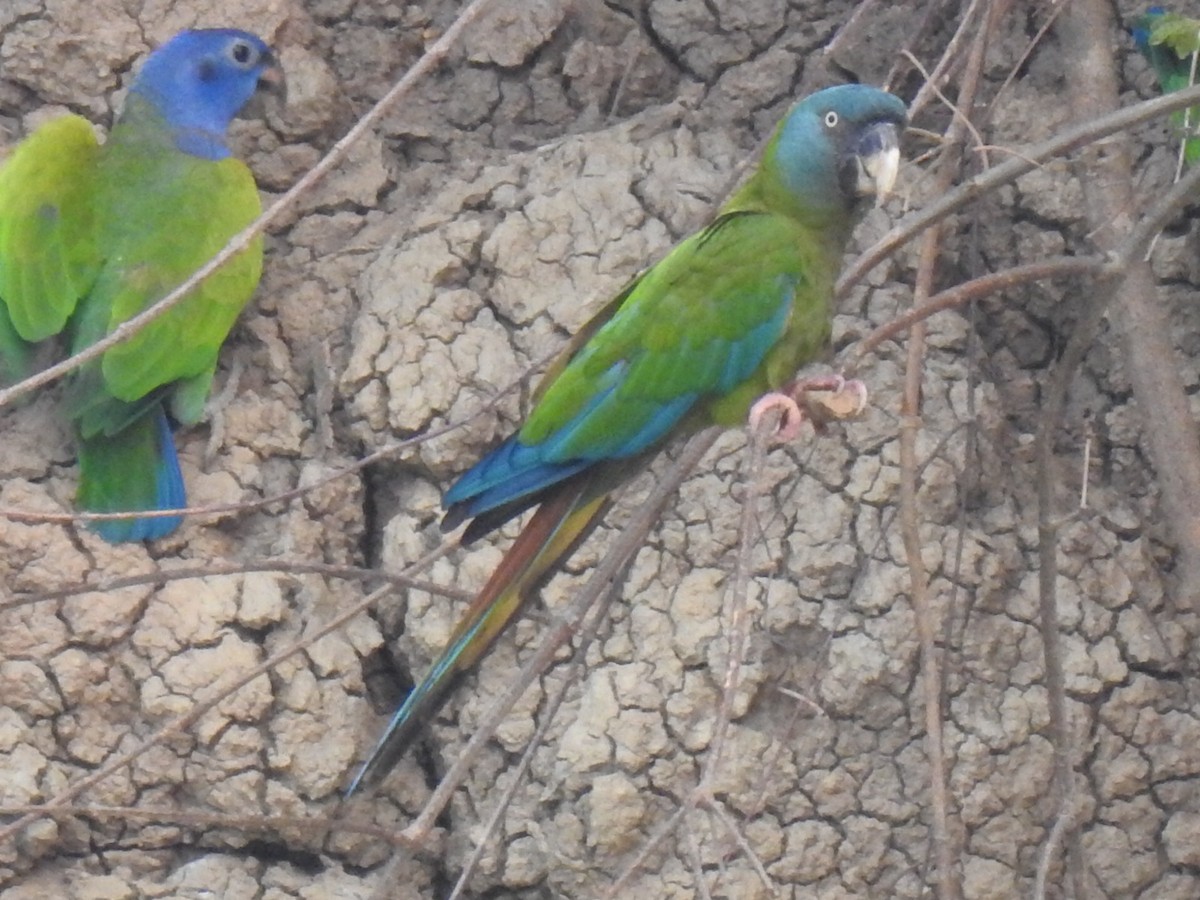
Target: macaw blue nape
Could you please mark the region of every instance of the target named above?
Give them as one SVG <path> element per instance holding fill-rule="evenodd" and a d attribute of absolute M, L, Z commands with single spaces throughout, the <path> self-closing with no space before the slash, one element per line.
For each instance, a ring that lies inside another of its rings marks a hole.
<path fill-rule="evenodd" d="M 819 91 L 796 104 L 774 131 L 758 168 L 705 228 L 685 239 L 611 300 L 581 331 L 544 378 L 523 427 L 464 474 L 444 495 L 446 531 L 470 520 L 462 540 L 468 543 L 533 506 L 537 510 L 459 623 L 445 649 L 393 718 L 347 793 L 386 774 L 440 706 L 459 676 L 478 660 L 539 584 L 588 532 L 609 504 L 609 495 L 668 441 L 712 424 L 730 427 L 742 424 L 756 399 L 789 383 L 799 368 L 824 352 L 830 336 L 834 284 L 860 201 L 890 191 L 899 165 L 898 135 L 906 120 L 906 106 L 895 96 L 867 86 L 847 85 Z"/>
<path fill-rule="evenodd" d="M 85 119 L 71 114 L 45 124 L 17 147 L 0 170 L 0 376 L 12 381 L 26 373 L 29 345 L 63 332 L 73 353 L 88 347 L 174 289 L 262 212 L 258 192 L 247 166 L 232 156 L 225 137 L 229 125 L 264 81 L 278 76 L 270 49 L 257 36 L 230 28 L 183 31 L 148 56 L 131 85 L 123 111 L 102 145 Z M 186 506 L 186 495 L 172 436 L 171 420 L 188 425 L 200 419 L 222 343 L 259 282 L 263 247 L 259 239 L 189 294 L 178 306 L 77 372 L 66 387 L 66 404 L 79 442 L 80 480 L 76 501 L 84 511 L 107 513 L 161 510 Z M 154 539 L 172 532 L 182 519 L 175 516 L 95 521 L 92 527 L 110 542 Z"/>

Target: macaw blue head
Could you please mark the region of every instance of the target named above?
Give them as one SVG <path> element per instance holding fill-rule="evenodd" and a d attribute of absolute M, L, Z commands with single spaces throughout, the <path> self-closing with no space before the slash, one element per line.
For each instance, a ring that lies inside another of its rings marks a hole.
<path fill-rule="evenodd" d="M 278 82 L 280 76 L 270 48 L 254 34 L 232 29 L 199 29 L 180 32 L 148 56 L 129 91 L 145 99 L 162 115 L 173 132 L 179 148 L 194 155 L 217 159 L 230 155 L 224 137 L 231 121 L 256 92 L 260 82 Z"/>
<path fill-rule="evenodd" d="M 819 90 L 796 104 L 781 123 L 773 144 L 774 159 L 785 188 L 808 214 L 828 216 L 849 216 L 863 196 L 873 195 L 882 200 L 894 186 L 899 164 L 899 135 L 906 121 L 907 110 L 903 102 L 893 95 L 870 86 L 853 84 Z"/>

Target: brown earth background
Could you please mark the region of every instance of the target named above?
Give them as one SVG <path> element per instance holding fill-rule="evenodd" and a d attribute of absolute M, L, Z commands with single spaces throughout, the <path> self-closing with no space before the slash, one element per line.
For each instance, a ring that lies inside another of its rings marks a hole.
<path fill-rule="evenodd" d="M 343 805 L 340 794 L 414 676 L 418 678 L 515 530 L 436 560 L 421 575 L 435 592 L 392 585 L 348 621 L 229 694 L 229 683 L 311 635 L 439 545 L 440 491 L 520 419 L 529 386 L 496 395 L 554 349 L 635 272 L 704 221 L 792 101 L 851 74 L 914 99 L 925 81 L 901 50 L 932 71 L 949 47 L 954 62 L 937 87 L 971 117 L 961 172 L 936 151 L 952 115 L 929 91 L 915 113 L 901 195 L 863 220 L 852 256 L 944 192 L 947 169 L 960 181 L 1094 114 L 1086 98 L 1112 72 L 1126 106 L 1157 93 L 1125 30 L 1141 5 L 973 3 L 853 3 L 770 0 L 495 0 L 438 66 L 268 231 L 265 279 L 224 349 L 208 421 L 177 436 L 194 506 L 238 504 L 311 488 L 261 506 L 201 514 L 154 546 L 110 546 L 68 519 L 77 473 L 56 385 L 0 412 L 0 893 L 5 898 L 445 898 L 481 840 L 484 850 L 464 888 L 467 897 L 1029 897 L 1194 898 L 1200 895 L 1200 723 L 1195 584 L 1171 508 L 1179 467 L 1154 448 L 1160 400 L 1200 406 L 1200 216 L 1185 209 L 1154 245 L 1151 296 L 1179 385 L 1145 393 L 1123 293 L 1071 371 L 1065 411 L 1050 428 L 1054 578 L 1040 579 L 1037 433 L 1065 348 L 1109 289 L 1083 276 L 1021 283 L 929 320 L 923 356 L 912 362 L 907 334 L 885 342 L 857 364 L 873 395 L 869 414 L 748 464 L 746 435 L 729 432 L 706 455 L 645 540 L 577 669 L 566 647 L 499 726 L 421 847 L 402 834 L 522 663 L 532 655 L 671 460 L 636 480 L 602 527 L 458 693 L 420 748 L 380 788 Z M 68 108 L 106 128 L 137 60 L 183 26 L 228 24 L 257 32 L 278 48 L 288 96 L 235 126 L 235 143 L 270 201 L 306 172 L 454 21 L 464 3 L 298 0 L 192 0 L 5 0 L 0 6 L 0 147 Z M 1020 264 L 1108 249 L 1170 185 L 1175 155 L 1163 117 L 1086 151 L 1054 159 L 962 209 L 924 251 L 933 291 Z M 920 238 L 846 293 L 834 329 L 840 353 L 913 305 Z M 566 694 L 495 830 L 485 831 L 552 694 Z M 746 496 L 753 501 L 749 589 L 733 592 Z M 728 724 L 718 710 L 730 655 L 743 657 Z M 921 385 L 920 420 L 901 415 L 906 368 Z M 731 654 L 730 608 L 745 603 L 745 654 Z M 1121 165 L 1132 167 L 1133 200 L 1111 206 Z M 934 677 L 923 676 L 921 634 L 937 648 Z M 919 543 L 927 587 L 904 545 L 906 527 Z M 461 428 L 399 448 L 399 442 L 458 422 Z M 901 504 L 906 470 L 918 489 Z M 907 426 L 915 463 L 900 451 Z"/>

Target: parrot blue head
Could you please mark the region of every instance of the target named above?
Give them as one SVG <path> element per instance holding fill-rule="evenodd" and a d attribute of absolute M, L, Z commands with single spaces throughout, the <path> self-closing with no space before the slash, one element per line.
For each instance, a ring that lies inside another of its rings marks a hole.
<path fill-rule="evenodd" d="M 899 134 L 905 124 L 907 111 L 903 102 L 892 94 L 864 85 L 852 84 L 828 88 L 814 93 L 795 105 L 781 123 L 765 159 L 775 166 L 785 188 L 808 215 L 849 218 L 861 198 L 870 194 L 882 199 L 893 187 L 899 164 Z"/>
<path fill-rule="evenodd" d="M 1166 10 L 1160 6 L 1150 6 L 1145 13 L 1136 20 L 1132 33 L 1136 45 L 1140 51 L 1147 55 L 1151 53 L 1150 37 L 1154 24 L 1165 15 Z"/>
<path fill-rule="evenodd" d="M 220 159 L 231 155 L 224 138 L 229 124 L 255 93 L 261 81 L 277 81 L 279 74 L 270 48 L 259 38 L 249 33 L 231 29 L 184 30 L 149 55 L 131 86 L 130 92 L 145 99 L 164 118 L 174 134 L 177 146 L 186 153 L 211 159 Z"/>

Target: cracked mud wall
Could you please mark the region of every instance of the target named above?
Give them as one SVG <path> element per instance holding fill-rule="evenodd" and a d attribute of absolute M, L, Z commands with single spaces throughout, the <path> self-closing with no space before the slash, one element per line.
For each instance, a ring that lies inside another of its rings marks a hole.
<path fill-rule="evenodd" d="M 797 96 L 837 79 L 831 64 L 879 80 L 924 5 L 870 12 L 829 61 L 818 53 L 850 15 L 852 4 L 796 2 L 500 3 L 484 24 L 268 238 L 264 282 L 223 352 L 209 421 L 177 437 L 194 505 L 239 504 L 318 484 L 313 491 L 253 509 L 203 514 L 152 547 L 109 547 L 77 524 L 0 520 L 0 572 L 9 595 L 0 614 L 0 805 L 8 811 L 45 801 L 140 744 L 233 678 L 322 626 L 375 587 L 366 570 L 398 571 L 437 546 L 440 491 L 521 417 L 529 387 L 494 396 L 553 350 L 636 271 L 704 220 L 768 130 Z M 377 790 L 340 811 L 339 794 L 401 695 L 443 643 L 465 601 L 401 588 L 84 791 L 79 816 L 40 819 L 0 846 L 4 897 L 438 897 L 447 895 L 567 665 L 552 667 L 509 715 L 439 824 L 445 829 L 423 854 L 398 850 L 374 834 L 305 821 L 340 813 L 387 830 L 406 826 L 493 702 L 662 471 L 663 460 L 628 489 L 623 501 L 453 699 L 424 744 Z M 897 511 L 903 344 L 889 343 L 860 368 L 873 396 L 867 417 L 769 455 L 751 595 L 750 648 L 714 793 L 779 891 L 789 897 L 919 897 L 926 891 L 931 817 L 917 640 Z M 965 895 L 976 899 L 1028 895 L 1055 816 L 1044 665 L 1037 630 L 1037 538 L 1032 439 L 1044 381 L 1088 295 L 1078 284 L 1048 282 L 931 319 L 919 442 L 921 535 L 944 647 L 946 744 Z M 1200 717 L 1193 653 L 1197 623 L 1168 596 L 1171 557 L 1117 335 L 1106 331 L 1087 356 L 1056 449 L 1062 514 L 1077 504 L 1085 438 L 1092 438 L 1089 509 L 1063 526 L 1059 557 L 1060 612 L 1088 883 L 1096 897 L 1186 898 L 1200 893 Z M 635 559 L 611 612 L 470 885 L 471 896 L 598 897 L 689 797 L 711 743 L 727 652 L 721 609 L 732 570 L 745 485 L 745 436 L 731 432 L 705 458 Z M 201 2 L 15 2 L 0 8 L 0 134 L 6 146 L 67 107 L 105 126 L 134 61 L 182 26 L 228 24 L 260 32 L 279 49 L 289 84 L 287 103 L 238 124 L 234 140 L 268 195 L 282 191 L 318 159 L 452 20 L 460 4 L 277 0 L 229 4 L 218 22 Z M 1088 246 L 1082 208 L 1087 174 L 1074 162 L 1047 165 L 954 220 L 939 269 L 946 282 Z M 75 482 L 74 452 L 54 388 L 0 414 L 0 509 L 69 514 Z M 714 897 L 772 897 L 724 824 L 698 811 L 636 867 L 625 895 L 694 897 L 700 869 Z M 988 142 L 1009 147 L 1043 138 L 1071 119 L 1062 99 L 1067 66 L 1050 35 L 1034 51 L 993 109 Z M 1173 313 L 1185 381 L 1196 397 L 1200 255 L 1194 214 L 1161 238 L 1154 259 Z M 914 251 L 904 250 L 850 294 L 834 326 L 841 347 L 909 308 Z M 434 563 L 426 578 L 465 593 L 481 585 L 515 530 Z M 994 91 L 1042 24 L 1016 12 L 1002 22 L 983 73 Z M 1162 190 L 1172 163 L 1162 124 L 1137 132 L 1143 190 Z M 916 167 L 906 170 L 907 197 L 867 215 L 854 242 L 865 248 L 927 190 Z M 465 426 L 346 477 L 324 480 L 369 453 L 470 416 Z M 1147 68 L 1122 40 L 1127 103 L 1153 92 Z M 162 572 L 157 580 L 37 601 L 45 591 Z M 949 35 L 935 32 L 916 50 L 929 65 Z M 932 108 L 918 125 L 938 132 L 948 117 Z M 1050 896 L 1065 896 L 1056 862 Z"/>

